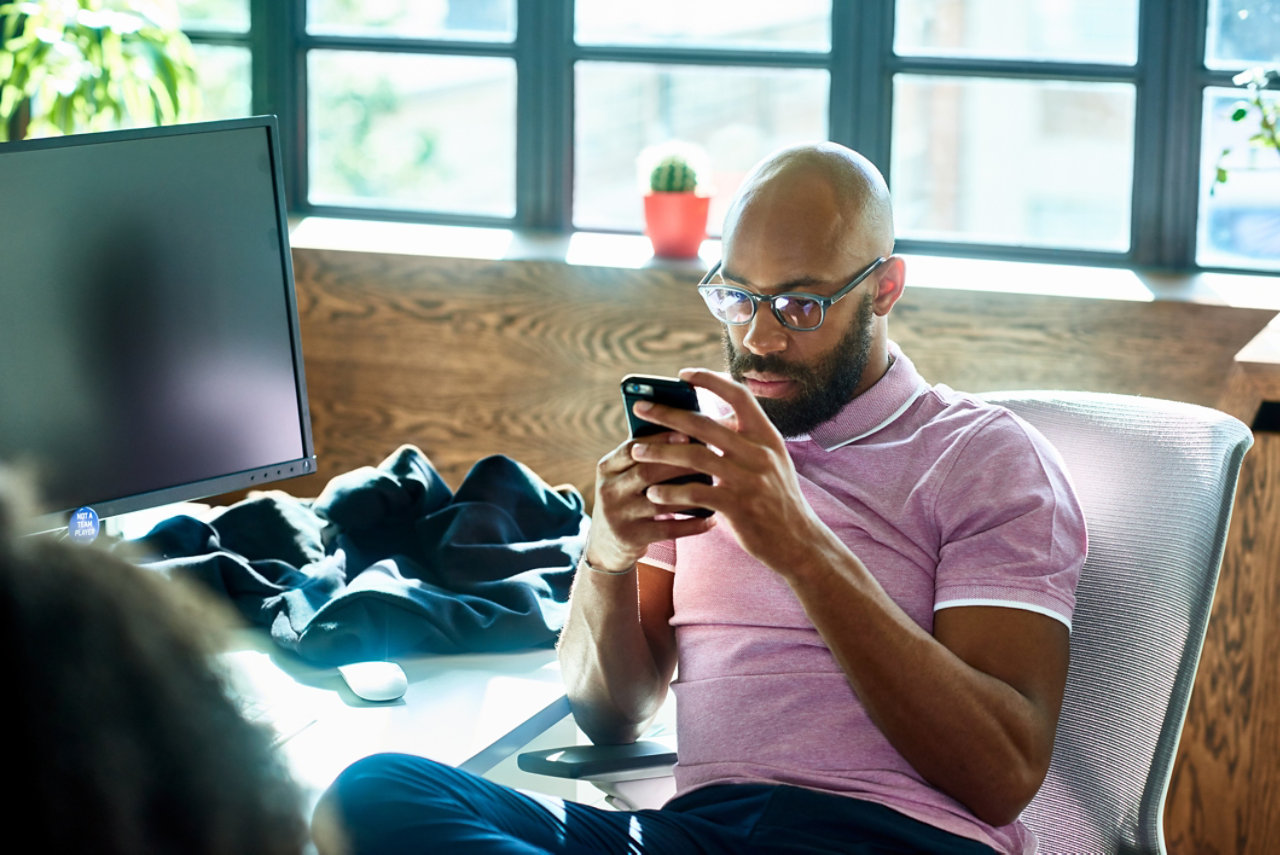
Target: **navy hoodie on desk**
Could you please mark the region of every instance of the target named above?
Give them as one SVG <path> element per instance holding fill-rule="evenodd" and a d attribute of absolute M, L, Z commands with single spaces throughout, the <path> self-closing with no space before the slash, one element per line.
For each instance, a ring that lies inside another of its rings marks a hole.
<path fill-rule="evenodd" d="M 454 494 L 418 448 L 405 445 L 377 467 L 360 468 L 331 479 L 319 497 L 309 503 L 275 491 L 252 495 L 207 523 L 182 515 L 165 520 L 132 546 L 143 550 L 143 563 L 163 572 L 190 575 L 232 602 L 251 624 L 267 627 L 280 645 L 317 664 L 331 665 L 417 653 L 506 651 L 553 645 L 566 615 L 569 587 L 589 526 L 581 495 L 571 488 L 553 489 L 527 467 L 502 455 L 477 462 Z"/>

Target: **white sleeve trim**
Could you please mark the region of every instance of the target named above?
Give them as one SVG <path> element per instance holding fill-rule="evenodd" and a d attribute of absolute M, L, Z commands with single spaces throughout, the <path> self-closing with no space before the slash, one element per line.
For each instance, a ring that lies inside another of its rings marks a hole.
<path fill-rule="evenodd" d="M 1029 611 L 1050 617 L 1062 623 L 1071 631 L 1071 621 L 1055 611 L 1042 606 L 1019 601 L 973 598 L 948 600 L 935 603 L 934 608 L 935 612 L 948 608 L 975 606 L 988 606 L 1014 608 Z"/>

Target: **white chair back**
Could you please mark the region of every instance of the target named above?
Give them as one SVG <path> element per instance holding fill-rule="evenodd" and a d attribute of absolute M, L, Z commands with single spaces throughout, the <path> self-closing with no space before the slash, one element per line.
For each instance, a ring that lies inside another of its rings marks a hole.
<path fill-rule="evenodd" d="M 987 394 L 982 397 L 1008 407 L 1043 433 L 1061 452 L 1083 507 L 1091 543 L 1078 591 L 1071 645 L 1071 664 L 1050 772 L 1042 788 L 1022 819 L 1037 833 L 1044 853 L 1164 853 L 1163 806 L 1205 634 L 1225 544 L 1240 464 L 1253 439 L 1248 427 L 1233 417 L 1204 407 L 1149 398 L 1094 393 L 1016 392 Z"/>

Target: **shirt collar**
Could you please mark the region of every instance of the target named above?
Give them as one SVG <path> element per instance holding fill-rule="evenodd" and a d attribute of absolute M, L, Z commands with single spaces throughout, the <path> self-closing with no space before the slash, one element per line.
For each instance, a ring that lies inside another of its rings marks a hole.
<path fill-rule="evenodd" d="M 895 343 L 890 340 L 889 351 L 892 361 L 885 374 L 870 388 L 852 400 L 832 418 L 814 428 L 810 434 L 788 438 L 789 441 L 813 440 L 826 450 L 831 451 L 871 435 L 890 424 L 905 412 L 915 400 L 928 391 L 929 387 L 912 363 Z"/>

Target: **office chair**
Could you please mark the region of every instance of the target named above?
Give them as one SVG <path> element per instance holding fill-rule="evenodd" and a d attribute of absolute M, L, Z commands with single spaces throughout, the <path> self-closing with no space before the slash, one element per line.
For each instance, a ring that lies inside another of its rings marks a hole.
<path fill-rule="evenodd" d="M 985 399 L 1006 406 L 1040 430 L 1061 452 L 1085 513 L 1091 548 L 1079 583 L 1071 643 L 1071 662 L 1051 766 L 1042 788 L 1023 814 L 1023 821 L 1038 835 L 1042 853 L 1165 853 L 1162 823 L 1164 802 L 1198 664 L 1222 558 L 1240 465 L 1253 440 L 1248 427 L 1224 413 L 1194 405 L 1125 395 L 1069 392 L 1015 392 L 985 394 Z M 543 751 L 520 761 L 523 768 L 571 777 L 598 778 L 620 807 L 634 805 L 622 774 L 607 769 L 575 749 L 565 756 Z M 640 770 L 640 788 L 661 791 L 653 776 L 666 773 L 651 767 Z"/>

